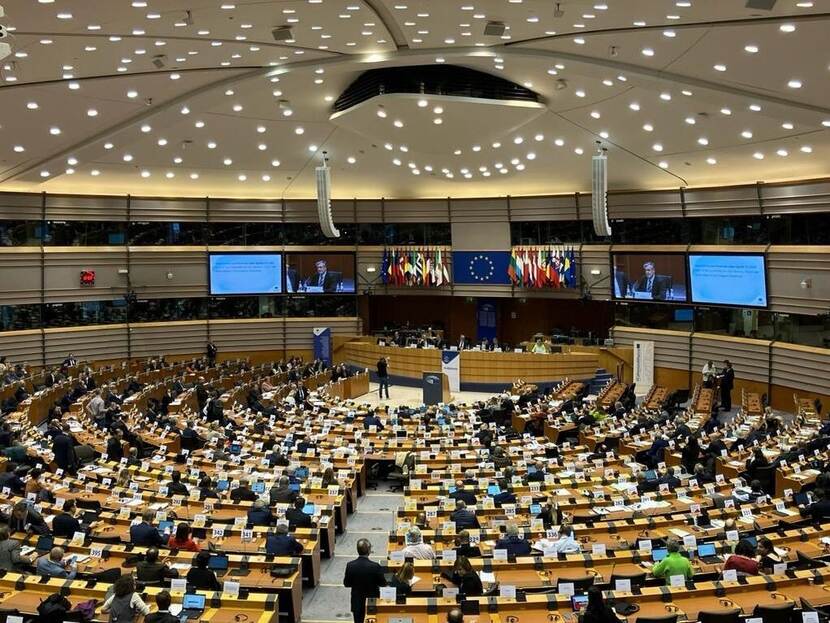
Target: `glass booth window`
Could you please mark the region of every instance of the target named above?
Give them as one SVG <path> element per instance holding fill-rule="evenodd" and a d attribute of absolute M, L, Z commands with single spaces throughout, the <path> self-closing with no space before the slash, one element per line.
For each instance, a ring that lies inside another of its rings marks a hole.
<path fill-rule="evenodd" d="M 59 303 L 50 303 L 45 305 L 43 311 L 43 328 L 65 327 L 124 323 L 127 319 L 127 304 L 123 298 L 109 301 L 94 301 Z"/>
<path fill-rule="evenodd" d="M 41 323 L 41 305 L 37 304 L 31 305 L 0 305 L 0 330 L 5 331 L 25 330 L 39 328 Z"/>
<path fill-rule="evenodd" d="M 55 246 L 120 246 L 126 244 L 126 234 L 127 226 L 126 222 L 88 221 L 48 221 L 48 239 L 47 244 Z"/>
<path fill-rule="evenodd" d="M 0 247 L 29 246 L 40 246 L 43 241 L 45 230 L 42 221 L 22 220 L 2 220 L 0 223 Z"/>
<path fill-rule="evenodd" d="M 148 246 L 170 245 L 193 246 L 201 246 L 205 244 L 205 224 L 196 222 L 132 222 L 129 226 L 129 244 L 137 246 L 143 245 Z"/>

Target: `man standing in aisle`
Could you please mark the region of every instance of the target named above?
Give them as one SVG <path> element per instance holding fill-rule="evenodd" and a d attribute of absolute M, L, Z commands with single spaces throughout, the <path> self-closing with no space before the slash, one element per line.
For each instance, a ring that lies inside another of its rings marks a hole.
<path fill-rule="evenodd" d="M 372 597 L 376 598 L 380 595 L 379 588 L 386 585 L 383 569 L 379 564 L 369 559 L 371 552 L 371 542 L 367 539 L 363 538 L 358 540 L 357 545 L 358 558 L 348 563 L 346 567 L 343 583 L 345 587 L 351 588 L 351 610 L 353 614 L 354 623 L 363 623 L 365 615 L 366 599 Z"/>
<path fill-rule="evenodd" d="M 389 399 L 389 390 L 388 361 L 386 357 L 381 356 L 377 363 L 377 373 L 379 385 L 379 398 L 383 400 L 383 390 L 386 389 L 386 399 Z"/>
<path fill-rule="evenodd" d="M 211 341 L 209 341 L 206 349 L 207 353 L 208 365 L 209 367 L 213 367 L 215 365 L 218 352 L 218 349 L 215 344 Z"/>
<path fill-rule="evenodd" d="M 734 385 L 734 371 L 731 363 L 728 359 L 724 361 L 725 367 L 721 374 L 720 386 L 721 400 L 721 406 L 723 410 L 728 412 L 731 411 L 732 407 L 731 393 Z"/>

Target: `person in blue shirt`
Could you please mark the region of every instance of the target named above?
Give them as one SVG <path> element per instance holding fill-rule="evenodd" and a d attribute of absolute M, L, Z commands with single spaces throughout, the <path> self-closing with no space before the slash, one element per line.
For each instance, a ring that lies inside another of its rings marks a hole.
<path fill-rule="evenodd" d="M 509 524 L 506 529 L 506 536 L 498 540 L 494 549 L 502 549 L 507 550 L 509 558 L 520 556 L 526 556 L 531 554 L 531 547 L 529 542 L 519 536 L 516 524 Z"/>
<path fill-rule="evenodd" d="M 365 416 L 363 424 L 364 429 L 367 430 L 373 425 L 376 426 L 378 431 L 383 430 L 384 428 L 383 424 L 375 412 L 370 412 Z"/>
<path fill-rule="evenodd" d="M 265 501 L 261 499 L 257 499 L 254 503 L 252 507 L 248 512 L 247 517 L 247 522 L 254 526 L 268 526 L 273 524 L 274 520 L 271 510 L 267 505 Z"/>
<path fill-rule="evenodd" d="M 61 547 L 53 547 L 48 555 L 41 556 L 37 561 L 36 566 L 37 573 L 41 576 L 53 577 L 70 580 L 74 579 L 77 573 L 77 568 L 74 562 L 74 557 L 67 561 L 63 561 L 64 551 Z"/>
<path fill-rule="evenodd" d="M 277 526 L 276 532 L 267 536 L 266 543 L 266 552 L 268 555 L 281 556 L 298 556 L 303 552 L 304 548 L 302 544 L 289 534 L 288 526 L 282 524 Z"/>
<path fill-rule="evenodd" d="M 156 528 L 151 523 L 155 515 L 152 510 L 145 510 L 142 515 L 142 521 L 139 523 L 130 527 L 130 542 L 134 545 L 144 546 L 148 547 L 155 546 L 157 547 L 165 545 L 165 540 Z"/>

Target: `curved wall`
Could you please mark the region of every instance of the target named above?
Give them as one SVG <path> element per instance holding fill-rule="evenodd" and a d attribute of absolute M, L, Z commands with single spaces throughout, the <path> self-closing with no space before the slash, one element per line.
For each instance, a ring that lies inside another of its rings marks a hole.
<path fill-rule="evenodd" d="M 672 389 L 691 388 L 701 381 L 702 366 L 711 358 L 719 365 L 725 359 L 729 359 L 735 368 L 737 392 L 743 389 L 767 394 L 771 405 L 777 409 L 793 411 L 793 394 L 801 397 L 820 398 L 826 408 L 830 408 L 830 349 L 816 348 L 786 343 L 701 333 L 690 333 L 615 326 L 611 331 L 616 345 L 633 345 L 634 341 L 654 341 L 655 383 L 668 386 Z"/>

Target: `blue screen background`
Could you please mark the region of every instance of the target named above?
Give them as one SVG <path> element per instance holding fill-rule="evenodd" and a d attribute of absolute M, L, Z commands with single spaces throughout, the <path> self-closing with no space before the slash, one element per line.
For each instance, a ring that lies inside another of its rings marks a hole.
<path fill-rule="evenodd" d="M 767 303 L 765 259 L 762 255 L 701 255 L 689 254 L 689 261 L 692 299 L 693 303 L 704 303 L 734 305 L 745 307 L 765 307 Z"/>
<path fill-rule="evenodd" d="M 280 294 L 282 290 L 282 254 L 211 254 L 209 259 L 211 294 L 216 295 L 251 294 Z"/>

